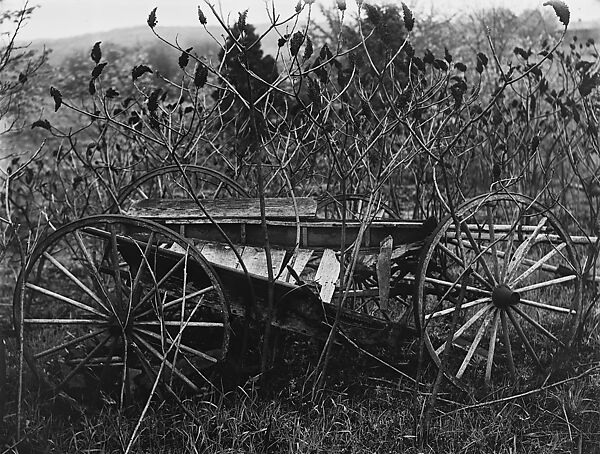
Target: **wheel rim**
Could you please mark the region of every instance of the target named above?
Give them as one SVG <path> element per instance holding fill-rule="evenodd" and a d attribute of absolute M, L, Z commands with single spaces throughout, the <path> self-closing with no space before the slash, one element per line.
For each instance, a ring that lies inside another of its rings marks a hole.
<path fill-rule="evenodd" d="M 151 198 L 192 198 L 187 185 L 179 167 L 174 165 L 159 168 L 142 175 L 118 193 L 117 203 L 110 208 L 111 213 L 125 212 L 135 201 Z M 248 192 L 240 186 L 237 182 L 225 175 L 212 169 L 195 165 L 184 165 L 182 167 L 197 197 L 201 199 L 210 199 L 238 197 L 249 197 Z"/>
<path fill-rule="evenodd" d="M 132 389 L 135 375 L 142 375 L 150 384 L 159 377 L 161 384 L 171 388 L 185 388 L 195 392 L 207 385 L 205 370 L 225 358 L 229 340 L 229 326 L 228 311 L 219 281 L 208 264 L 193 246 L 177 234 L 157 224 L 118 215 L 106 215 L 87 218 L 70 224 L 56 231 L 36 247 L 27 266 L 20 276 L 14 298 L 14 319 L 18 328 L 23 300 L 23 343 L 26 360 L 46 390 L 55 393 L 60 390 L 82 395 L 90 389 L 100 389 L 115 396 L 121 403 Z"/>
<path fill-rule="evenodd" d="M 456 219 L 448 217 L 438 226 L 421 255 L 415 301 L 416 323 L 421 329 L 425 344 L 434 362 L 443 367 L 448 378 L 459 380 L 468 374 L 483 375 L 487 385 L 509 373 L 514 378 L 546 368 L 554 354 L 569 344 L 580 310 L 581 291 L 577 258 L 572 241 L 553 214 L 541 205 L 524 196 L 513 194 L 493 194 L 479 197 L 457 208 Z M 452 329 L 454 333 L 451 346 L 446 346 Z M 462 225 L 459 241 L 456 225 Z"/>

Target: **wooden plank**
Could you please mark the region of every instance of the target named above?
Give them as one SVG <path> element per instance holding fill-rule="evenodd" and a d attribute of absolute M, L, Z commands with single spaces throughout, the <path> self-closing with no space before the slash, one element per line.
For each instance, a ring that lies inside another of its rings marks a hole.
<path fill-rule="evenodd" d="M 239 264 L 235 253 L 230 246 L 218 243 L 200 242 L 196 242 L 195 244 L 206 260 L 214 264 L 217 264 L 234 268 Z M 242 248 L 238 252 L 243 253 Z"/>
<path fill-rule="evenodd" d="M 321 300 L 326 303 L 330 303 L 334 294 L 336 283 L 339 277 L 340 269 L 340 264 L 333 250 L 329 249 L 325 249 L 315 276 L 315 282 L 321 286 L 320 295 Z"/>
<path fill-rule="evenodd" d="M 391 236 L 387 236 L 380 244 L 380 252 L 378 257 L 376 269 L 377 273 L 380 303 L 380 309 L 385 311 L 388 307 L 390 289 L 391 267 L 391 261 L 393 240 Z"/>
<path fill-rule="evenodd" d="M 409 243 L 416 243 L 425 239 L 427 234 L 422 228 L 422 223 L 400 224 L 389 223 L 379 224 L 374 224 L 369 225 L 370 235 L 370 244 L 362 243 L 360 249 L 369 249 L 378 255 L 380 242 L 388 235 L 392 236 L 394 245 L 398 246 Z M 326 222 L 301 222 L 301 228 L 306 230 L 306 235 L 301 236 L 299 247 L 304 249 L 319 250 L 339 248 L 342 227 L 341 223 L 337 224 Z M 296 247 L 296 226 L 291 223 L 291 225 L 280 225 L 273 221 L 268 224 L 270 243 L 276 247 L 288 249 Z M 196 238 L 209 241 L 224 242 L 221 234 L 213 224 L 199 224 L 189 223 L 186 227 L 186 235 L 190 238 Z M 260 247 L 264 244 L 264 233 L 259 222 L 255 223 L 246 222 L 244 244 Z M 218 223 L 233 243 L 242 243 L 240 232 L 240 226 L 236 224 Z M 360 224 L 356 223 L 352 224 L 348 223 L 346 230 L 346 243 L 351 244 L 356 238 L 360 229 Z M 172 226 L 178 230 L 177 225 Z"/>
<path fill-rule="evenodd" d="M 249 273 L 251 273 L 262 276 L 267 277 L 268 275 L 267 267 L 266 252 L 264 248 L 261 248 L 246 246 L 242 253 L 242 259 Z M 271 253 L 273 276 L 276 277 L 281 269 L 285 255 L 285 251 L 280 249 L 271 249 Z M 236 268 L 241 270 L 242 268 L 238 262 Z"/>
<path fill-rule="evenodd" d="M 313 250 L 305 249 L 297 249 L 286 266 L 291 267 L 298 277 L 300 276 L 306 265 L 310 259 L 313 253 Z M 292 274 L 286 269 L 282 274 L 281 280 L 288 282 L 292 279 Z"/>
<path fill-rule="evenodd" d="M 189 219 L 200 218 L 206 218 L 203 212 L 193 199 L 147 199 L 135 202 L 127 213 L 132 216 L 159 219 L 173 219 L 184 218 Z M 225 218 L 260 219 L 260 200 L 256 198 L 237 198 L 233 199 L 201 200 L 202 206 L 213 218 Z M 265 205 L 266 217 L 270 219 L 296 219 L 296 213 L 293 198 L 265 198 Z M 315 200 L 311 198 L 296 198 L 299 219 L 315 218 L 317 205 Z"/>

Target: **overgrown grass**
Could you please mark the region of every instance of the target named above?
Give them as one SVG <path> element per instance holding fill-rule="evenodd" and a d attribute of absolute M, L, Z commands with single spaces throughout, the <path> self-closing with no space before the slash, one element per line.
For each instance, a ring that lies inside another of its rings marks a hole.
<path fill-rule="evenodd" d="M 280 365 L 261 387 L 259 380 L 252 378 L 236 388 L 218 395 L 186 398 L 184 405 L 193 418 L 170 399 L 161 400 L 156 396 L 130 452 L 276 453 L 283 452 L 315 453 L 324 452 L 356 453 L 379 452 L 517 453 L 600 452 L 600 370 L 596 369 L 578 379 L 515 399 L 508 397 L 520 392 L 536 390 L 540 383 L 500 384 L 486 399 L 501 399 L 496 403 L 470 408 L 474 397 L 450 387 L 444 389 L 435 408 L 428 437 L 423 444 L 415 435 L 416 421 L 428 396 L 426 390 L 415 394 L 413 386 L 351 350 L 340 348 L 323 398 L 315 404 L 308 394 L 309 372 L 318 350 L 301 341 L 287 339 Z M 43 402 L 35 394 L 27 375 L 22 424 L 22 442 L 7 452 L 125 452 L 144 402 L 143 398 L 119 412 L 117 405 L 108 403 L 95 408 L 85 408 L 61 398 Z M 600 339 L 595 316 L 580 348 L 546 384 L 577 375 L 598 365 L 600 360 Z M 10 368 L 8 413 L 5 417 L 1 436 L 6 438 L 1 448 L 6 449 L 17 441 L 15 431 L 16 369 Z M 424 382 L 432 381 L 434 371 L 427 369 L 423 378 Z M 13 343 L 9 360 L 14 367 L 15 360 Z M 475 390 L 480 385 L 471 382 Z"/>

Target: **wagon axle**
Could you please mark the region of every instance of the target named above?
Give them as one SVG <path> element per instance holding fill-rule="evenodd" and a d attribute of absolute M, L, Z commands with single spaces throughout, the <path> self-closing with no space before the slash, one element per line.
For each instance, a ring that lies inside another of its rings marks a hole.
<path fill-rule="evenodd" d="M 492 302 L 496 307 L 501 308 L 506 308 L 512 305 L 517 305 L 520 301 L 520 296 L 519 292 L 513 291 L 508 285 L 504 284 L 500 284 L 495 287 L 492 293 Z"/>

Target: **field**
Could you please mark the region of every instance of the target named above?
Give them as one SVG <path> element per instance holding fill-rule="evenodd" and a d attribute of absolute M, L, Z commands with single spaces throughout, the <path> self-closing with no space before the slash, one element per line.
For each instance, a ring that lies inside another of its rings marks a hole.
<path fill-rule="evenodd" d="M 530 14 L 497 9 L 447 20 L 414 13 L 405 3 L 377 5 L 361 1 L 354 17 L 343 0 L 322 9 L 322 22 L 314 22 L 312 1 L 305 0 L 291 16 L 265 27 L 249 24 L 247 12 L 226 18 L 208 3 L 191 12 L 199 18 L 196 28 L 164 27 L 160 8 L 144 12 L 147 27 L 53 43 L 62 48 L 49 57 L 40 47 L 0 47 L 0 118 L 3 153 L 0 169 L 0 329 L 5 341 L 0 370 L 0 453 L 83 452 L 215 452 L 600 453 L 600 329 L 598 240 L 600 236 L 599 50 L 591 33 L 577 38 L 566 3 L 554 0 Z M 14 39 L 36 8 L 25 8 L 2 17 L 15 23 Z"/>

